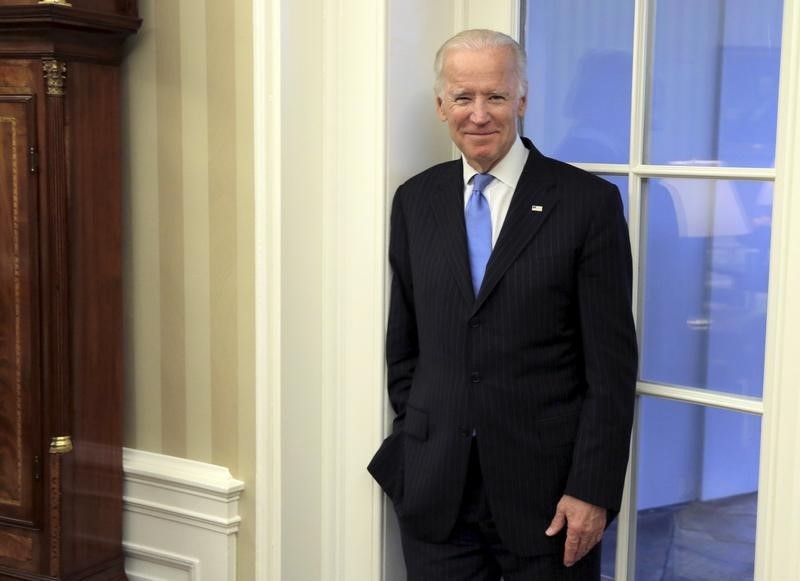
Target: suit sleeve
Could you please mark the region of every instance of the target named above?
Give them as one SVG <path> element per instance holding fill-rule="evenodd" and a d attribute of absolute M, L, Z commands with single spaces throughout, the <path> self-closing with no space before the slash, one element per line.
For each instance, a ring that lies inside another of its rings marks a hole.
<path fill-rule="evenodd" d="M 419 351 L 413 293 L 413 286 L 407 226 L 402 204 L 402 185 L 395 195 L 391 212 L 390 229 L 389 260 L 392 272 L 392 277 L 386 341 L 386 350 L 388 385 L 388 393 L 391 404 L 397 415 L 395 422 L 395 431 L 402 425 L 414 372 L 416 368 Z"/>
<path fill-rule="evenodd" d="M 584 361 L 584 375 L 587 391 L 582 405 L 572 464 L 565 493 L 613 511 L 619 511 L 628 458 L 634 409 L 638 354 L 631 304 L 632 266 L 629 237 L 618 190 L 613 186 L 600 192 L 597 209 L 591 221 L 579 260 L 577 282 L 578 311 Z"/>

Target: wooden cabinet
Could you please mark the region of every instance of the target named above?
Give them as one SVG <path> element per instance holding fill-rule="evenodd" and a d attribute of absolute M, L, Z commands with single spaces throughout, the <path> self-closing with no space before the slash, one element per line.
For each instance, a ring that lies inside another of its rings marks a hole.
<path fill-rule="evenodd" d="M 121 539 L 122 530 L 122 355 L 120 77 L 119 64 L 125 39 L 139 27 L 135 0 L 74 0 L 70 3 L 0 0 L 0 578 L 33 580 L 124 579 Z"/>

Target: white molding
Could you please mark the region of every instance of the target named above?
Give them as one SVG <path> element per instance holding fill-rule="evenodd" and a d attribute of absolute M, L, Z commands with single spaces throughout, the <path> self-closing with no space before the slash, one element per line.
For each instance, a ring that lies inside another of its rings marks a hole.
<path fill-rule="evenodd" d="M 325 80 L 323 91 L 324 138 L 323 136 L 325 197 L 320 201 L 323 206 L 324 276 L 323 280 L 322 465 L 322 579 L 333 581 L 380 578 L 382 517 L 381 498 L 365 468 L 383 436 L 382 413 L 384 375 L 383 348 L 386 253 L 386 49 L 388 40 L 385 4 L 371 0 L 327 0 L 324 26 Z M 339 34 L 344 30 L 358 30 L 359 34 Z"/>
<path fill-rule="evenodd" d="M 239 494 L 244 488 L 244 483 L 233 478 L 227 468 L 197 461 L 123 447 L 123 464 L 127 482 L 140 482 L 175 490 L 183 491 L 200 496 L 238 500 Z"/>
<path fill-rule="evenodd" d="M 253 0 L 256 278 L 256 581 L 280 581 L 289 562 L 306 559 L 310 571 L 318 567 L 324 579 L 378 579 L 381 562 L 382 500 L 365 468 L 382 434 L 383 373 L 382 340 L 384 322 L 386 143 L 385 129 L 386 5 L 368 0 L 319 0 L 316 4 L 286 0 Z M 322 373 L 304 387 L 318 403 L 307 402 L 322 418 L 320 445 L 302 460 L 287 452 L 297 441 L 297 428 L 308 418 L 285 415 L 299 408 L 294 386 L 297 362 L 303 359 L 296 342 L 286 343 L 286 322 L 297 316 L 298 292 L 308 293 L 309 301 L 321 303 L 323 317 L 292 333 L 321 333 L 321 351 L 309 354 L 320 358 Z M 322 257 L 322 284 L 299 289 L 297 272 L 286 262 L 287 238 L 298 239 L 301 226 L 295 206 L 285 201 L 293 194 L 291 177 L 308 166 L 308 155 L 316 166 L 322 158 L 321 179 L 304 193 L 323 218 L 321 236 L 317 232 L 307 254 Z M 287 142 L 296 143 L 295 105 L 281 95 L 304 90 L 303 103 L 311 106 L 323 124 L 317 140 L 305 150 L 284 147 Z M 318 34 L 301 55 L 287 50 L 287 39 L 309 33 L 302 23 Z M 323 75 L 297 76 L 297 63 L 318 62 Z M 302 533 L 318 524 L 320 535 L 301 549 Z M 296 482 L 299 473 L 315 473 L 318 461 L 321 480 Z M 301 498 L 308 497 L 308 511 L 300 519 L 296 513 Z M 299 18 L 305 12 L 315 15 L 308 23 Z"/>
<path fill-rule="evenodd" d="M 281 469 L 281 341 L 281 244 L 282 122 L 281 118 L 282 36 L 282 5 L 280 0 L 253 0 L 253 27 L 254 199 L 255 265 L 255 418 L 256 430 L 255 537 L 256 581 L 280 580 L 282 576 L 281 512 L 282 502 Z"/>
<path fill-rule="evenodd" d="M 511 30 L 510 35 L 514 38 L 519 41 L 522 39 L 522 33 L 524 13 L 522 7 L 521 1 L 519 0 L 513 2 L 511 6 L 510 22 Z"/>
<path fill-rule="evenodd" d="M 224 535 L 231 535 L 238 532 L 238 524 L 242 519 L 238 517 L 228 519 L 211 516 L 201 512 L 187 510 L 161 503 L 139 500 L 126 496 L 124 499 L 125 511 L 197 528 L 201 528 Z"/>
<path fill-rule="evenodd" d="M 172 578 L 179 576 L 183 573 L 185 579 L 200 579 L 200 565 L 198 559 L 187 557 L 141 545 L 125 542 L 123 546 L 126 557 L 126 574 L 129 581 L 163 581 L 165 573 Z"/>
<path fill-rule="evenodd" d="M 800 1 L 785 0 L 784 6 L 776 158 L 776 176 L 774 192 L 764 388 L 764 418 L 762 424 L 761 466 L 759 484 L 755 574 L 756 581 L 800 578 L 800 499 L 796 493 L 800 488 L 800 392 L 797 388 L 800 375 L 800 295 L 796 292 L 800 285 L 800 205 L 796 196 L 800 188 L 800 50 Z"/>
<path fill-rule="evenodd" d="M 123 499 L 124 521 L 124 546 L 127 570 L 131 579 L 160 579 L 201 581 L 201 571 L 214 581 L 234 581 L 236 568 L 236 537 L 241 519 L 238 513 L 238 501 L 245 484 L 232 477 L 228 468 L 139 450 L 124 448 L 123 453 L 124 487 Z"/>

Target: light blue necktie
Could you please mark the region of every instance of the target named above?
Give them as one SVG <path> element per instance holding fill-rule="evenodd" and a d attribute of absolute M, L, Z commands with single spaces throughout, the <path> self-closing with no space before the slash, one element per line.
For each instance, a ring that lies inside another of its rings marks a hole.
<path fill-rule="evenodd" d="M 469 258 L 472 282 L 475 295 L 477 297 L 484 275 L 485 271 L 492 249 L 492 237 L 491 214 L 488 202 L 483 193 L 483 189 L 495 178 L 489 174 L 477 174 L 472 179 L 473 189 L 465 210 L 465 220 L 467 233 Z"/>

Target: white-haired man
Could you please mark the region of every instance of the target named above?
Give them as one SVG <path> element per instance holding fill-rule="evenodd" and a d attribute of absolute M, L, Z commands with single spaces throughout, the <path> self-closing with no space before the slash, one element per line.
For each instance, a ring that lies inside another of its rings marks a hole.
<path fill-rule="evenodd" d="M 371 462 L 369 470 L 391 498 L 399 518 L 409 580 L 599 580 L 599 541 L 609 520 L 619 509 L 628 456 L 637 363 L 636 339 L 630 307 L 631 275 L 630 246 L 618 189 L 599 178 L 544 156 L 516 132 L 527 103 L 525 51 L 509 36 L 488 30 L 469 30 L 450 38 L 436 54 L 436 108 L 462 158 L 432 167 L 402 184 L 393 201 L 389 257 L 393 275 L 387 336 L 388 394 L 397 414 L 393 430 Z"/>

